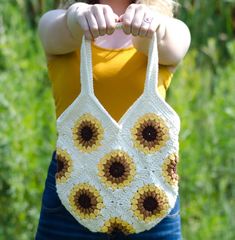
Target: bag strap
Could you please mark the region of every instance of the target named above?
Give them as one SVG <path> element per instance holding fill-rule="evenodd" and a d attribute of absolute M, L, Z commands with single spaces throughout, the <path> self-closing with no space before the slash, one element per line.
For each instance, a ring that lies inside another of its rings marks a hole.
<path fill-rule="evenodd" d="M 93 96 L 94 94 L 93 81 L 92 58 L 91 41 L 87 39 L 86 40 L 84 34 L 82 38 L 81 51 L 80 57 L 81 59 L 80 69 L 81 83 L 81 93 L 85 94 L 86 95 L 88 94 Z M 158 76 L 159 66 L 157 40 L 156 32 L 155 32 L 150 42 L 148 53 L 148 62 L 146 72 L 146 76 L 144 90 L 143 94 L 152 96 L 153 95 L 158 95 L 157 92 Z"/>

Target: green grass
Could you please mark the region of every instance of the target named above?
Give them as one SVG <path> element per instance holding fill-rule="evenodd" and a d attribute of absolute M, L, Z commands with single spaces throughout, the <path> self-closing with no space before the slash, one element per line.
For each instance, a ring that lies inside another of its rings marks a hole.
<path fill-rule="evenodd" d="M 233 70 L 235 66 L 234 62 L 222 67 L 218 67 L 217 73 L 213 74 L 210 70 L 202 69 L 194 65 L 196 52 L 192 50 L 178 70 L 171 86 L 169 102 L 171 102 L 181 117 L 182 122 L 180 139 L 181 149 L 180 173 L 181 177 L 182 217 L 184 235 L 186 239 L 234 239 L 235 235 L 234 229 L 235 225 L 233 220 L 235 203 L 234 199 L 235 191 L 233 184 L 235 177 L 235 141 L 233 135 L 235 128 L 234 124 L 235 116 L 235 103 L 233 95 L 235 88 L 234 83 Z M 216 84 L 212 94 L 211 90 L 211 85 Z M 234 49 L 235 44 L 231 43 Z"/>
<path fill-rule="evenodd" d="M 181 179 L 180 186 L 183 235 L 186 240 L 221 240 L 235 240 L 235 211 L 235 190 L 234 186 L 235 174 L 235 103 L 234 98 L 235 86 L 234 81 L 235 57 L 235 41 L 225 41 L 223 48 L 227 55 L 232 57 L 226 61 L 220 61 L 221 52 L 213 36 L 210 36 L 196 47 L 195 43 L 175 74 L 168 95 L 169 102 L 174 107 L 181 117 L 180 151 L 180 160 L 179 171 Z M 51 159 L 51 154 L 55 147 L 56 134 L 55 125 L 55 112 L 50 83 L 47 76 L 45 59 L 35 31 L 30 29 L 25 19 L 14 4 L 6 2 L 0 11 L 1 18 L 0 31 L 0 186 L 0 204 L 1 208 L 0 219 L 0 239 L 17 240 L 25 240 L 32 239 L 38 222 L 41 199 L 47 168 Z"/>

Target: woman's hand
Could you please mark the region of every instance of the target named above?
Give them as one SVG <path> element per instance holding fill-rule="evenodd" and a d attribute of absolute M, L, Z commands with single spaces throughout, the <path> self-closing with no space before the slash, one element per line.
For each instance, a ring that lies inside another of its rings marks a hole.
<path fill-rule="evenodd" d="M 123 22 L 123 31 L 127 34 L 132 34 L 133 36 L 137 36 L 151 38 L 156 31 L 157 31 L 157 35 L 158 39 L 162 39 L 163 38 L 165 33 L 164 16 L 163 16 L 159 14 L 159 15 L 144 4 L 130 4 L 127 8 L 124 14 L 120 16 L 119 21 Z"/>
<path fill-rule="evenodd" d="M 99 4 L 92 5 L 84 4 L 77 4 L 76 11 L 75 9 L 74 16 L 75 20 L 80 26 L 83 29 L 85 37 L 90 40 L 106 34 L 112 34 L 115 30 L 116 23 L 114 23 L 118 20 L 118 16 L 114 13 L 112 9 L 109 5 Z"/>
<path fill-rule="evenodd" d="M 139 51 L 144 53 L 148 55 L 150 40 L 155 32 L 157 33 L 158 46 L 159 54 L 159 63 L 163 65 L 176 66 L 183 58 L 188 50 L 191 41 L 191 37 L 190 32 L 186 24 L 179 20 L 175 18 L 162 15 L 156 11 L 152 10 L 145 5 L 141 4 L 132 4 L 128 6 L 125 12 L 120 18 L 123 23 L 123 31 L 127 34 L 132 34 L 133 36 L 132 40 L 133 44 Z"/>

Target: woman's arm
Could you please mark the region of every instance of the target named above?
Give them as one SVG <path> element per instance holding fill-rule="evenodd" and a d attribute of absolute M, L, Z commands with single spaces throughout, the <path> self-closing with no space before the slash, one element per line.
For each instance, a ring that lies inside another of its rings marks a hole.
<path fill-rule="evenodd" d="M 47 12 L 40 18 L 38 26 L 38 33 L 44 49 L 47 55 L 65 54 L 73 51 L 79 47 L 81 43 L 82 31 L 81 27 L 77 23 L 77 32 L 76 36 L 81 36 L 80 39 L 74 37 L 72 33 L 69 29 L 67 23 L 67 15 L 75 6 L 74 4 L 70 9 L 66 10 L 61 9 L 53 10 Z"/>
<path fill-rule="evenodd" d="M 97 5 L 91 5 L 84 3 L 75 3 L 66 10 L 52 10 L 46 13 L 41 17 L 39 21 L 38 30 L 39 36 L 47 56 L 48 57 L 59 54 L 65 54 L 73 51 L 79 48 L 81 44 L 83 32 L 87 39 L 93 39 L 99 36 L 107 34 L 112 34 L 115 29 L 115 19 L 117 19 L 117 15 L 113 13 L 111 7 L 107 5 L 95 4 Z"/>
<path fill-rule="evenodd" d="M 156 31 L 157 33 L 159 53 L 159 62 L 163 65 L 176 66 L 181 60 L 185 55 L 190 45 L 191 38 L 189 29 L 183 22 L 177 19 L 163 15 L 155 11 L 143 4 L 132 4 L 128 6 L 125 12 L 121 17 L 121 21 L 123 22 L 123 29 L 126 34 L 131 34 L 134 36 L 132 38 L 133 44 L 137 49 L 147 55 L 148 53 L 149 43 L 152 36 Z"/>
<path fill-rule="evenodd" d="M 190 45 L 191 39 L 190 31 L 185 23 L 177 19 L 168 17 L 164 17 L 163 22 L 164 20 L 164 26 L 159 26 L 157 30 L 161 32 L 156 35 L 160 38 L 158 43 L 159 55 L 159 60 L 160 64 L 164 65 L 175 66 L 181 61 L 186 54 Z M 140 51 L 148 55 L 148 48 L 150 40 L 149 38 L 137 37 L 133 37 L 133 45 Z"/>

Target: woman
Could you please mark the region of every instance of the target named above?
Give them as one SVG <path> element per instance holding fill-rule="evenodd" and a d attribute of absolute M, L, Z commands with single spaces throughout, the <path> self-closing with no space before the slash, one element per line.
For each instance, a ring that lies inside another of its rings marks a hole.
<path fill-rule="evenodd" d="M 74 1 L 69 1 L 63 5 L 65 9 L 60 9 L 49 11 L 42 16 L 39 23 L 39 35 L 46 54 L 49 77 L 51 81 L 56 108 L 56 116 L 59 117 L 78 95 L 80 91 L 80 47 L 83 34 L 92 41 L 92 46 L 94 85 L 95 94 L 105 108 L 117 122 L 143 91 L 146 69 L 146 62 L 150 40 L 154 33 L 157 33 L 159 56 L 159 74 L 158 89 L 163 98 L 170 83 L 175 68 L 185 55 L 190 45 L 190 34 L 186 25 L 181 21 L 173 18 L 174 1 L 168 0 L 136 1 L 122 0 L 100 0 L 74 3 Z M 68 240 L 77 239 L 170 239 L 181 240 L 180 206 L 178 197 L 174 208 L 157 226 L 147 231 L 126 236 L 122 231 L 113 231 L 109 233 L 95 233 L 90 231 L 77 222 L 62 205 L 56 192 L 55 183 L 55 176 L 57 171 L 56 152 L 54 151 L 50 165 L 43 195 L 41 212 L 36 239 Z M 122 22 L 122 29 L 115 30 L 116 22 Z"/>

